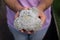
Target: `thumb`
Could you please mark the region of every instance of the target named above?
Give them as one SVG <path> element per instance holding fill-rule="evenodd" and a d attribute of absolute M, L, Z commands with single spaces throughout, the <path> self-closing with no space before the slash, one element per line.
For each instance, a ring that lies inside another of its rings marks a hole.
<path fill-rule="evenodd" d="M 44 24 L 46 20 L 46 15 L 44 13 L 40 13 L 39 16 L 42 21 L 42 24 Z"/>
<path fill-rule="evenodd" d="M 30 7 L 27 7 L 23 9 L 27 10 L 30 9 L 28 8 Z"/>
<path fill-rule="evenodd" d="M 19 11 L 17 11 L 17 13 L 15 15 L 15 20 L 19 15 Z"/>

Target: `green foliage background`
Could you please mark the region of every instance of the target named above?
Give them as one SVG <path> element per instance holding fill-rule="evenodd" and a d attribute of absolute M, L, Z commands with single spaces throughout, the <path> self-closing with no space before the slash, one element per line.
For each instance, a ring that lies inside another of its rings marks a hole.
<path fill-rule="evenodd" d="M 60 0 L 54 0 L 53 7 L 54 14 L 56 19 L 57 27 L 60 35 Z"/>

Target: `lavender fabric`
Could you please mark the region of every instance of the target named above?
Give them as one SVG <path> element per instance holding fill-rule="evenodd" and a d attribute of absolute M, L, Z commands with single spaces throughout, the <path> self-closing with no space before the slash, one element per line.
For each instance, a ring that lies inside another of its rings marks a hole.
<path fill-rule="evenodd" d="M 42 2 L 39 0 L 18 0 L 20 4 L 24 7 L 37 7 L 39 4 L 40 3 Z M 14 19 L 15 13 L 10 9 L 9 8 L 7 5 L 7 21 L 8 25 L 11 25 L 9 26 L 14 27 L 13 22 L 14 24 Z M 51 20 L 51 7 L 50 7 L 46 10 L 44 11 L 46 12 L 44 12 L 47 17 L 45 22 L 41 29 L 43 29 L 47 27 L 49 27 Z"/>

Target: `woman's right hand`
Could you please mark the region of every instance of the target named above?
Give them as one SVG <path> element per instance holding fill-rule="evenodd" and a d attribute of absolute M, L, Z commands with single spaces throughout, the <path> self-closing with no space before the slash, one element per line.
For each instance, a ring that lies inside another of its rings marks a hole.
<path fill-rule="evenodd" d="M 21 31 L 19 32 L 30 34 L 32 33 L 32 31 L 28 31 L 28 32 L 24 29 L 18 31 Z M 18 16 L 19 18 L 19 11 L 17 11 L 15 15 L 15 20 Z M 23 9 L 22 10 L 26 9 L 24 10 L 27 10 L 30 8 L 25 8 Z"/>

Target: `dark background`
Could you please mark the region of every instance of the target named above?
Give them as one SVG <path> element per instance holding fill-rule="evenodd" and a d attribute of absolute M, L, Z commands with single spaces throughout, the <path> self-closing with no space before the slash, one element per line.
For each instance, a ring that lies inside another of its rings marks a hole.
<path fill-rule="evenodd" d="M 56 28 L 58 33 L 59 39 L 60 37 L 60 0 L 54 0 L 53 7 L 53 13 L 55 17 L 56 24 Z"/>

